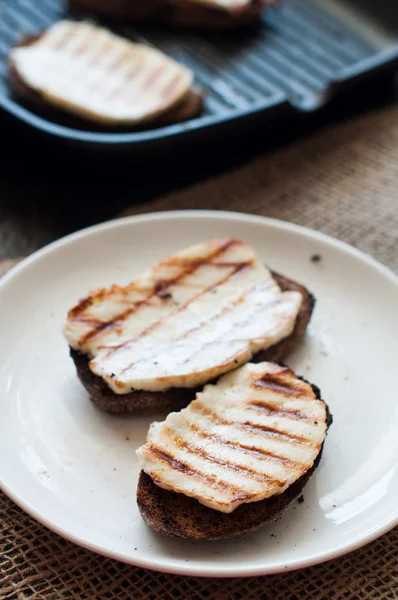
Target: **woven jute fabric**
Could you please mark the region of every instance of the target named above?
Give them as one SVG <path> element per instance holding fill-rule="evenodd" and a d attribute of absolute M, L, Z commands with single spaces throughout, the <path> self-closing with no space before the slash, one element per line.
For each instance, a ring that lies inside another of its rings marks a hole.
<path fill-rule="evenodd" d="M 240 169 L 189 189 L 151 202 L 143 207 L 131 207 L 126 214 L 161 210 L 203 208 L 234 210 L 265 215 L 294 222 L 331 234 L 368 252 L 393 269 L 398 270 L 398 107 L 392 107 L 321 131 L 305 140 L 263 157 Z M 244 579 L 214 580 L 166 575 L 137 568 L 98 556 L 75 546 L 47 530 L 24 513 L 4 496 L 0 494 L 0 600 L 16 599 L 159 600 L 199 600 L 203 598 L 247 600 L 398 600 L 398 527 L 360 550 L 322 565 L 287 574 Z"/>
<path fill-rule="evenodd" d="M 258 159 L 246 166 L 188 189 L 158 199 L 139 207 L 131 207 L 123 214 L 136 214 L 153 211 L 183 209 L 207 209 L 230 210 L 262 215 L 293 222 L 331 235 L 347 242 L 367 252 L 394 270 L 398 269 L 398 106 L 388 108 L 324 130 L 300 142 Z"/>

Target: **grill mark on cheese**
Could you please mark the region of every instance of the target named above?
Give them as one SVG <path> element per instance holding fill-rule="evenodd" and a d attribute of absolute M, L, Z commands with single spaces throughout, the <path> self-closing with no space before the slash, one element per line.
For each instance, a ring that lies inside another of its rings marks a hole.
<path fill-rule="evenodd" d="M 110 90 L 106 97 L 109 100 L 111 100 L 117 96 L 118 96 L 122 99 L 126 99 L 129 95 L 130 87 L 134 87 L 134 80 L 143 69 L 145 67 L 142 65 L 135 65 L 124 75 L 123 79 L 120 84 L 114 88 Z M 131 79 L 133 83 L 129 83 L 129 79 Z"/>
<path fill-rule="evenodd" d="M 111 46 L 111 45 L 108 41 L 104 41 L 102 45 L 98 50 L 92 57 L 87 64 L 91 67 L 95 66 L 95 65 L 99 64 L 101 58 L 110 50 Z"/>
<path fill-rule="evenodd" d="M 92 305 L 94 301 L 93 296 L 88 296 L 88 297 L 81 299 L 79 303 L 76 306 L 69 310 L 68 315 L 68 320 L 74 321 L 81 317 L 81 314 L 88 308 Z M 104 294 L 104 290 L 102 290 L 100 294 Z"/>
<path fill-rule="evenodd" d="M 313 442 L 304 436 L 300 436 L 279 428 L 262 425 L 249 422 L 240 423 L 224 419 L 214 412 L 208 409 L 196 401 L 193 408 L 204 415 L 210 417 L 216 425 L 237 426 L 235 427 L 255 433 L 260 433 L 279 438 L 292 443 L 296 443 L 310 446 L 314 446 Z"/>
<path fill-rule="evenodd" d="M 133 303 L 133 306 L 132 306 L 112 319 L 108 321 L 98 321 L 97 326 L 91 331 L 79 338 L 79 345 L 84 345 L 89 341 L 97 337 L 102 333 L 106 332 L 107 330 L 116 328 L 129 316 L 133 314 L 142 306 L 148 303 L 150 296 L 140 301 Z"/>
<path fill-rule="evenodd" d="M 126 74 L 126 76 L 125 76 L 127 80 L 129 79 L 133 80 L 137 75 L 143 68 L 143 65 L 141 65 L 137 64 L 137 65 L 132 66 Z"/>
<path fill-rule="evenodd" d="M 165 73 L 165 64 L 161 64 L 157 66 L 150 72 L 148 74 L 144 80 L 141 85 L 142 90 L 147 91 L 149 91 L 154 85 L 161 75 Z"/>
<path fill-rule="evenodd" d="M 65 38 L 63 43 L 59 50 L 63 50 L 65 53 L 71 55 L 69 56 L 77 57 L 83 54 L 83 52 L 87 49 L 88 45 L 88 41 L 90 37 L 89 31 L 81 30 L 78 34 L 74 33 L 72 28 L 69 28 L 69 35 Z"/>
<path fill-rule="evenodd" d="M 102 322 L 97 319 L 88 315 L 80 315 L 76 317 L 75 316 L 74 321 L 77 322 L 84 323 L 93 327 L 99 326 L 98 325 Z"/>
<path fill-rule="evenodd" d="M 82 54 L 86 51 L 87 47 L 87 41 L 83 40 L 73 51 L 73 55 L 76 57 L 80 56 Z"/>
<path fill-rule="evenodd" d="M 230 247 L 240 243 L 236 240 L 227 240 L 223 245 L 217 248 L 204 259 L 196 261 L 191 261 L 182 266 L 182 269 L 178 276 L 167 280 L 160 280 L 154 283 L 154 290 L 147 295 L 144 299 L 136 303 L 125 311 L 117 315 L 112 319 L 108 321 L 102 322 L 92 331 L 90 331 L 81 337 L 78 342 L 82 346 L 105 331 L 124 321 L 129 316 L 136 312 L 142 306 L 146 304 L 155 296 L 159 296 L 159 292 L 163 293 L 172 286 L 180 282 L 185 276 L 193 274 L 196 270 L 205 265 L 211 264 L 217 267 L 217 263 L 211 263 L 212 259 L 227 251 Z M 69 312 L 68 318 L 72 320 L 80 312 L 79 308 L 80 304 Z M 191 300 L 196 299 L 211 289 L 210 287 L 203 290 Z M 174 260 L 174 264 L 181 266 L 179 262 Z M 173 261 L 168 262 L 173 266 Z M 178 310 L 180 310 L 186 307 L 185 305 Z M 223 280 L 217 283 L 218 286 Z M 213 283 L 211 287 L 215 287 Z M 83 309 L 85 308 L 83 303 Z"/>
<path fill-rule="evenodd" d="M 312 422 L 312 419 L 303 413 L 298 410 L 290 409 L 281 409 L 277 406 L 275 406 L 272 402 L 268 402 L 260 400 L 253 400 L 246 405 L 251 409 L 264 412 L 268 415 L 272 415 L 291 418 L 296 419 L 304 420 Z"/>
<path fill-rule="evenodd" d="M 197 455 L 211 462 L 222 466 L 228 469 L 239 473 L 242 475 L 247 476 L 261 482 L 267 481 L 270 483 L 276 483 L 279 487 L 283 487 L 286 483 L 286 480 L 279 479 L 266 474 L 259 473 L 249 467 L 235 463 L 231 461 L 224 460 L 208 453 L 203 449 L 188 442 L 181 437 L 173 436 L 174 443 L 180 448 L 185 450 L 194 455 Z"/>
<path fill-rule="evenodd" d="M 51 45 L 49 46 L 55 50 L 62 50 L 67 44 L 73 36 L 73 34 L 68 26 L 67 28 L 66 26 L 65 30 L 54 37 L 52 47 Z"/>
<path fill-rule="evenodd" d="M 168 101 L 172 96 L 175 89 L 180 80 L 181 76 L 178 72 L 171 80 L 160 92 L 161 95 L 164 103 L 167 104 Z"/>
<path fill-rule="evenodd" d="M 72 29 L 71 32 L 69 42 L 69 48 L 67 43 L 66 45 L 65 51 L 70 53 L 71 56 L 75 57 L 79 57 L 85 53 L 90 47 L 90 38 L 91 34 L 89 29 L 81 29 L 80 33 L 74 35 Z"/>
<path fill-rule="evenodd" d="M 229 261 L 227 262 L 219 262 L 215 263 L 218 267 L 229 268 L 235 267 L 233 268 L 237 269 L 235 270 L 235 274 L 238 273 L 246 268 L 248 268 L 253 265 L 253 261 L 249 261 L 233 262 Z"/>
<path fill-rule="evenodd" d="M 266 388 L 286 395 L 299 397 L 298 396 L 306 395 L 303 391 L 298 382 L 286 381 L 286 379 L 282 376 L 290 371 L 286 368 L 278 374 L 265 374 L 259 379 L 254 381 L 253 386 L 255 388 Z"/>
<path fill-rule="evenodd" d="M 163 487 L 163 485 L 160 477 L 158 477 L 152 473 L 151 478 L 155 484 L 156 483 L 158 486 Z M 177 486 L 173 486 L 173 491 L 177 493 L 185 493 L 182 489 Z M 208 501 L 209 502 L 213 499 L 209 496 L 203 496 L 203 499 Z M 225 501 L 224 505 L 227 506 L 227 504 Z"/>
<path fill-rule="evenodd" d="M 224 438 L 216 434 L 209 433 L 199 428 L 191 422 L 189 425 L 190 429 L 202 438 L 206 439 L 210 439 L 221 445 L 229 446 L 241 452 L 260 456 L 261 457 L 265 457 L 277 463 L 281 463 L 285 466 L 293 468 L 307 468 L 307 465 L 298 461 L 294 461 L 283 455 L 274 453 L 268 450 L 263 449 L 256 446 L 250 446 L 236 441 L 224 439 Z"/>
<path fill-rule="evenodd" d="M 239 428 L 256 433 L 268 434 L 283 439 L 292 443 L 296 443 L 305 445 L 310 446 L 317 446 L 313 442 L 304 436 L 299 436 L 295 434 L 290 433 L 285 430 L 282 430 L 275 428 L 259 424 L 257 424 L 247 421 L 247 422 L 238 424 Z"/>
<path fill-rule="evenodd" d="M 116 55 L 112 61 L 107 65 L 107 72 L 114 73 L 128 58 L 128 54 L 127 50 L 124 50 L 124 51 Z"/>
<path fill-rule="evenodd" d="M 175 458 L 172 454 L 153 444 L 150 444 L 146 451 L 151 453 L 160 460 L 167 463 L 172 469 L 179 471 L 190 477 L 205 481 L 210 486 L 220 490 L 234 493 L 234 499 L 248 499 L 252 494 L 243 491 L 239 488 L 212 475 L 207 475 L 196 469 L 192 466 Z"/>
<path fill-rule="evenodd" d="M 159 297 L 160 298 L 167 298 L 171 297 L 171 294 L 168 290 L 168 286 L 166 287 L 162 284 L 164 283 L 157 281 L 159 282 L 156 282 L 154 287 L 155 291 L 155 295 Z"/>

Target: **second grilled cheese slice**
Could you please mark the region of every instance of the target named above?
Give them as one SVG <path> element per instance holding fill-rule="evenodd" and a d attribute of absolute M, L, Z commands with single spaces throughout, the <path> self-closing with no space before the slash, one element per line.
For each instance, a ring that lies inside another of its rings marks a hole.
<path fill-rule="evenodd" d="M 190 4 L 203 6 L 205 8 L 222 10 L 228 13 L 237 13 L 241 12 L 245 10 L 253 4 L 253 0 L 186 0 L 186 4 L 189 5 Z"/>
<path fill-rule="evenodd" d="M 84 22 L 60 21 L 52 26 L 31 43 L 14 48 L 9 55 L 10 64 L 23 84 L 40 95 L 42 99 L 58 108 L 104 125 L 137 125 L 154 119 L 181 103 L 188 94 L 193 85 L 193 73 L 186 67 L 178 63 L 158 50 L 147 45 L 134 43 L 118 36 L 103 28 Z"/>
<path fill-rule="evenodd" d="M 312 467 L 321 449 L 327 430 L 327 416 L 325 403 L 317 399 L 310 385 L 296 377 L 288 368 L 272 363 L 248 364 L 222 377 L 216 385 L 208 385 L 187 408 L 178 413 L 171 413 L 164 422 L 151 424 L 146 443 L 136 451 L 143 469 L 159 487 L 194 498 L 206 506 L 228 514 L 244 503 L 257 502 L 282 493 Z"/>
<path fill-rule="evenodd" d="M 263 266 L 251 248 L 241 241 L 230 238 L 205 242 L 191 247 L 161 262 L 124 289 L 115 286 L 108 290 L 101 290 L 82 301 L 69 312 L 64 331 L 71 347 L 91 357 L 89 365 L 92 372 L 101 377 L 116 394 L 126 394 L 133 390 L 163 391 L 173 388 L 192 388 L 203 384 L 251 359 L 254 354 L 277 343 L 292 334 L 303 297 L 298 291 L 282 292 L 268 269 Z"/>

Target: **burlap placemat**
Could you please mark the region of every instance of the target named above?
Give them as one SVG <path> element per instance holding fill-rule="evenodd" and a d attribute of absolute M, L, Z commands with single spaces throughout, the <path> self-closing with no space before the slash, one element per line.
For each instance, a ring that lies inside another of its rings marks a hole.
<path fill-rule="evenodd" d="M 130 207 L 123 214 L 136 214 L 161 210 L 202 208 L 245 212 L 263 215 L 289 221 L 324 232 L 347 242 L 369 253 L 393 269 L 398 269 L 398 105 L 325 129 L 306 139 L 274 153 L 260 158 L 244 167 L 188 189 L 158 199 L 139 207 Z"/>
<path fill-rule="evenodd" d="M 257 160 L 241 169 L 185 191 L 156 200 L 143 207 L 128 209 L 128 213 L 190 208 L 216 208 L 256 213 L 284 219 L 323 231 L 346 241 L 368 252 L 393 269 L 398 270 L 398 107 L 392 107 L 325 130 L 304 141 Z M 398 600 L 398 528 L 357 552 L 328 563 L 288 574 L 245 579 L 209 580 L 161 574 L 136 568 L 101 557 L 79 548 L 48 531 L 25 514 L 0 493 L 0 600 L 40 599 L 115 600 L 198 600 L 205 598 L 248 600 L 363 600 Z"/>

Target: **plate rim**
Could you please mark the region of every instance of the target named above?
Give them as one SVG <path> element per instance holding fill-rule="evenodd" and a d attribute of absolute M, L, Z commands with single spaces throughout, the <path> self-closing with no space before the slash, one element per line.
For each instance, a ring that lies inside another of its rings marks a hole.
<path fill-rule="evenodd" d="M 259 565 L 255 567 L 228 565 L 200 567 L 200 564 L 193 567 L 188 564 L 169 564 L 151 559 L 129 556 L 113 551 L 108 551 L 98 544 L 87 542 L 46 517 L 40 510 L 34 507 L 4 481 L 0 472 L 0 489 L 17 505 L 34 519 L 52 531 L 78 546 L 103 556 L 142 568 L 167 573 L 198 577 L 250 577 L 284 573 L 326 562 L 342 556 L 362 547 L 388 532 L 398 525 L 398 517 L 386 520 L 373 527 L 358 539 L 318 555 L 294 560 L 287 565 L 282 564 L 268 567 Z M 84 237 L 96 235 L 104 231 L 134 224 L 154 221 L 202 218 L 237 221 L 261 225 L 314 240 L 333 248 L 347 253 L 376 270 L 398 288 L 398 277 L 392 270 L 361 250 L 327 234 L 290 222 L 263 216 L 231 211 L 205 210 L 178 210 L 174 211 L 162 211 L 122 217 L 87 227 L 63 237 L 41 248 L 15 266 L 0 279 L 0 295 L 9 282 L 18 277 L 34 263 L 47 255 Z"/>
<path fill-rule="evenodd" d="M 0 290 L 6 283 L 32 263 L 54 250 L 84 237 L 93 235 L 106 230 L 136 222 L 144 222 L 162 220 L 167 220 L 201 217 L 219 219 L 229 219 L 237 221 L 244 220 L 249 223 L 260 224 L 314 239 L 341 250 L 345 251 L 381 272 L 394 284 L 398 286 L 398 276 L 388 267 L 362 250 L 328 234 L 292 222 L 250 213 L 245 213 L 237 211 L 202 209 L 182 209 L 180 210 L 168 210 L 122 216 L 104 221 L 75 231 L 47 244 L 26 257 L 0 278 Z"/>

